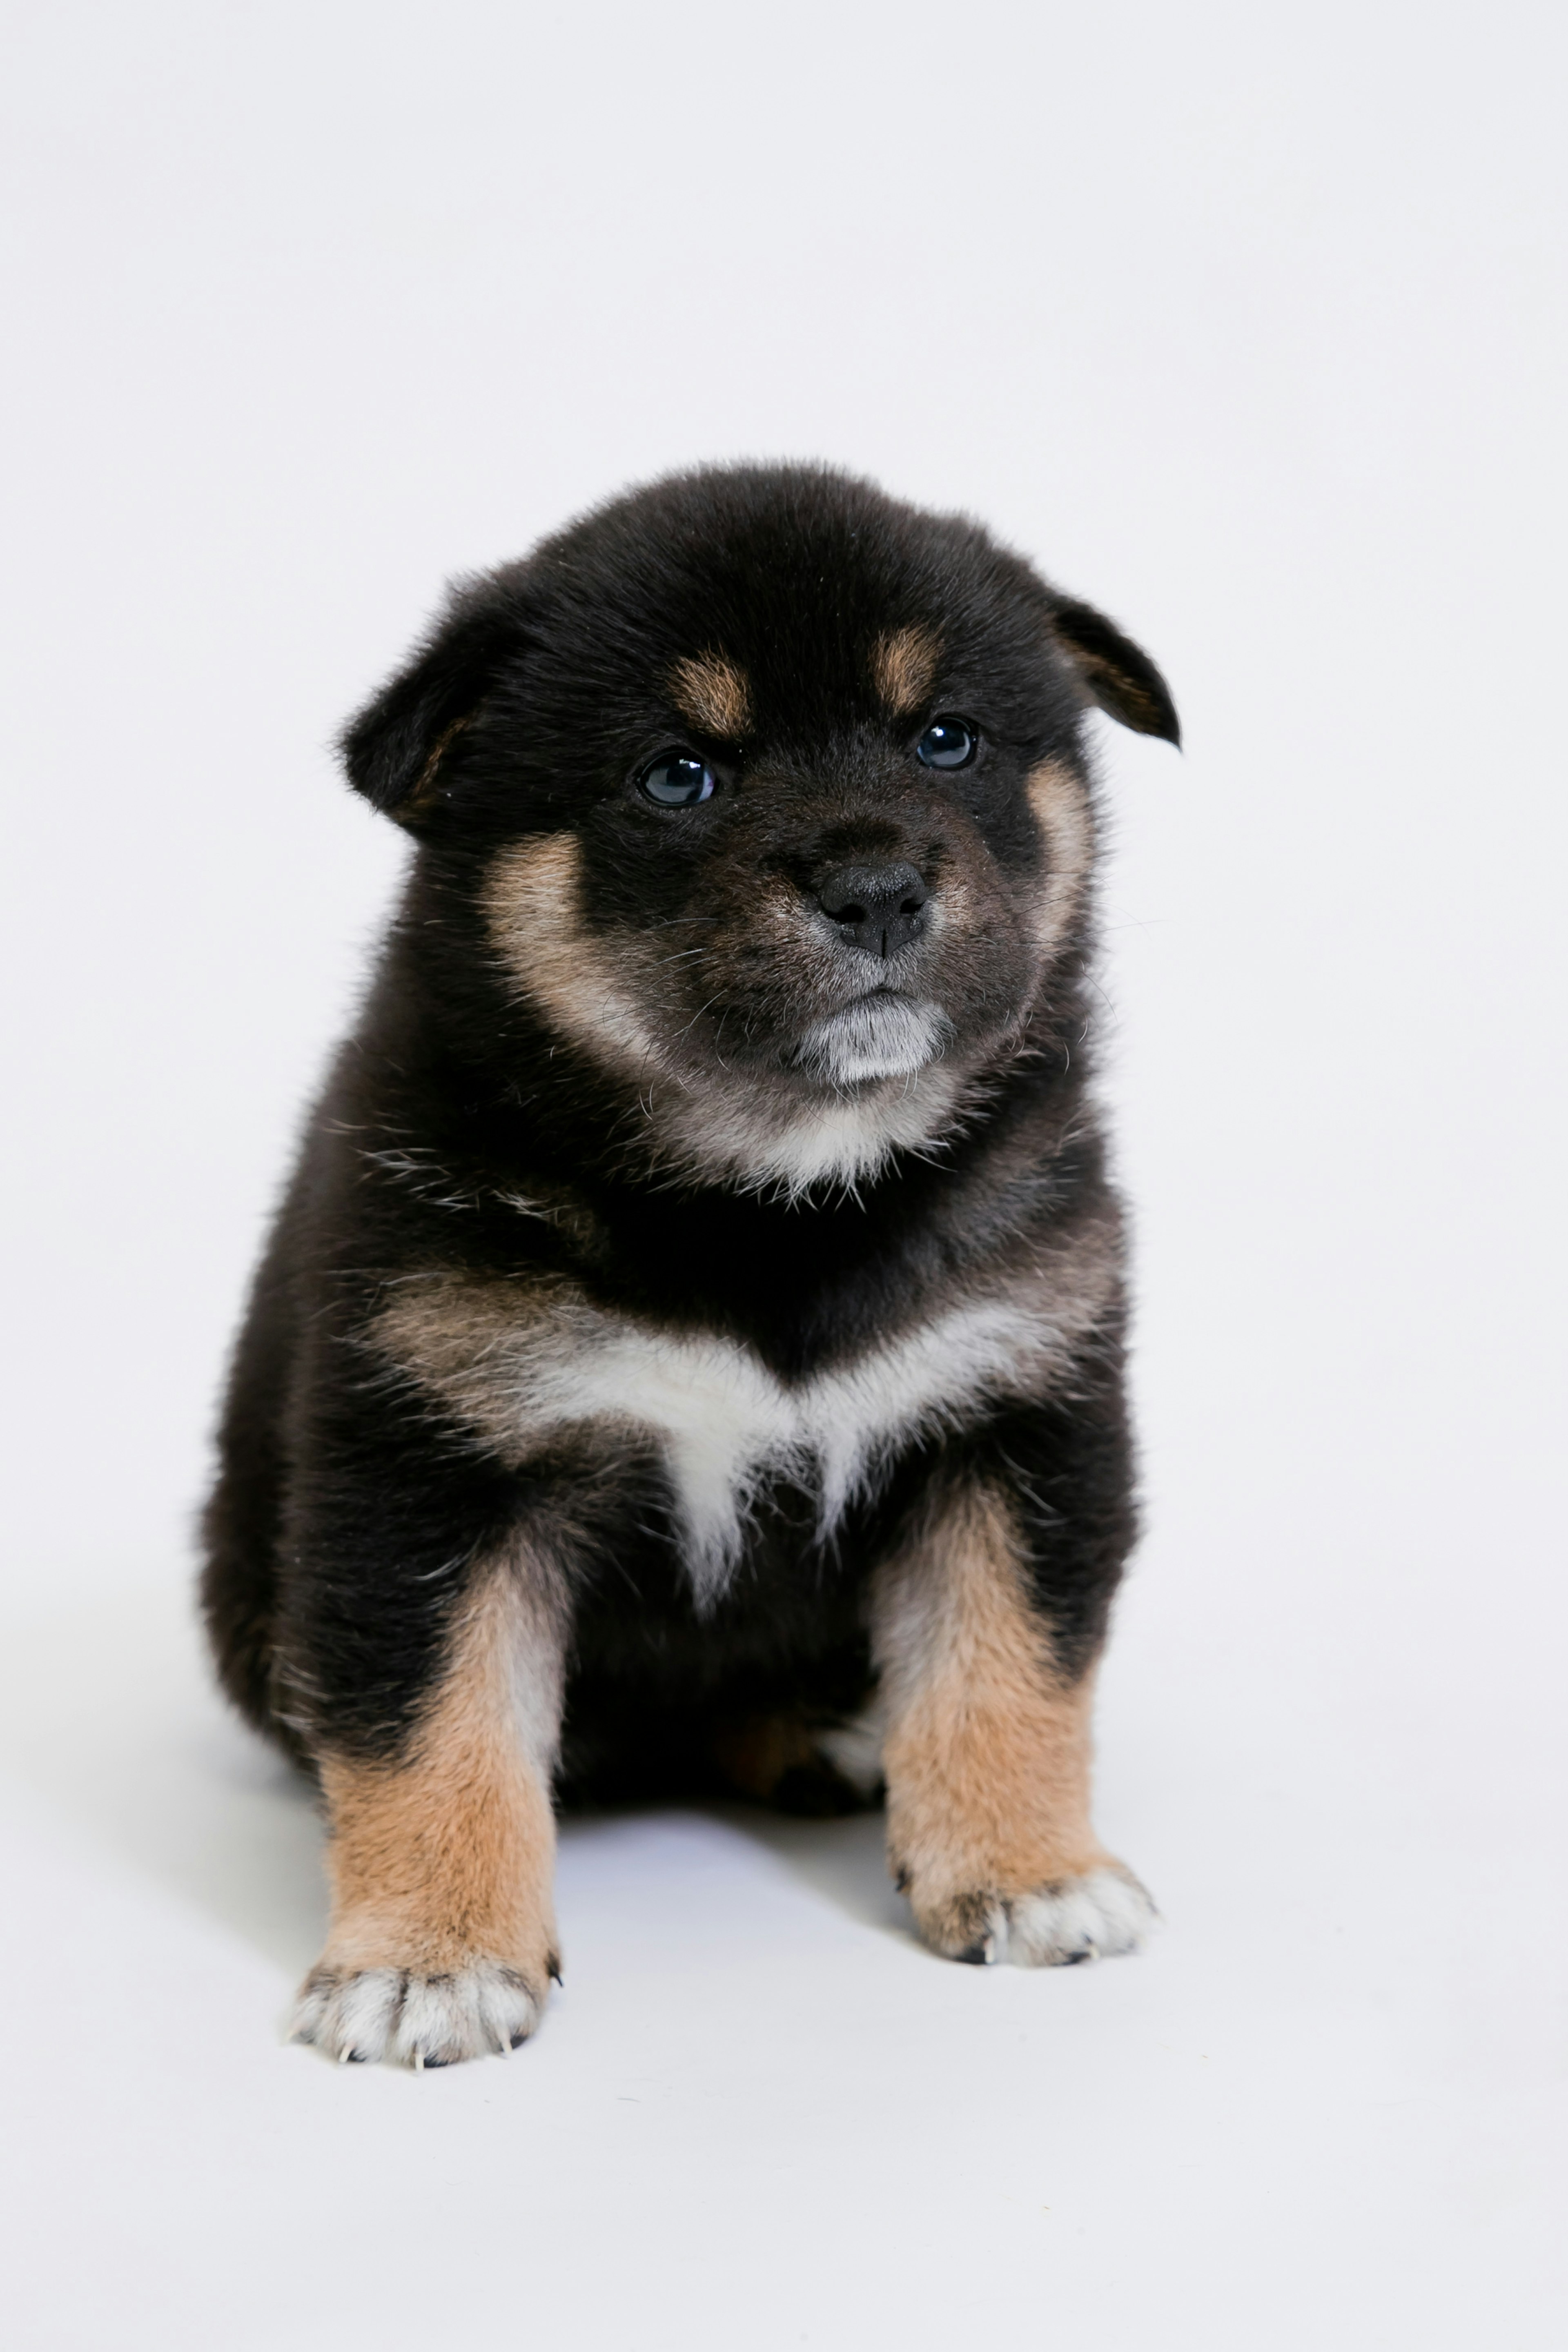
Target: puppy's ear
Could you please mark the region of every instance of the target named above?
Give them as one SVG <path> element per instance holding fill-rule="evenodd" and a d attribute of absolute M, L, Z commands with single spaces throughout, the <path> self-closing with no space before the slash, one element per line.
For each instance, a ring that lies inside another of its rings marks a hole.
<path fill-rule="evenodd" d="M 487 583 L 456 591 L 447 614 L 407 665 L 386 684 L 343 730 L 338 742 L 351 783 L 378 808 L 405 824 L 416 824 L 437 803 L 444 755 L 475 716 L 506 656 L 521 649 L 525 638 L 521 615 L 502 603 Z"/>
<path fill-rule="evenodd" d="M 1050 626 L 1053 638 L 1078 675 L 1089 698 L 1104 711 L 1129 728 L 1180 745 L 1180 724 L 1170 691 L 1155 663 L 1099 612 L 1084 603 L 1051 597 Z"/>

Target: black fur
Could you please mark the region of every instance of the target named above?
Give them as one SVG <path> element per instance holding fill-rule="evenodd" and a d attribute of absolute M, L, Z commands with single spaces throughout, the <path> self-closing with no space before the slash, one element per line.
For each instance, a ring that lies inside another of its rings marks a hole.
<path fill-rule="evenodd" d="M 408 826 L 417 851 L 363 1017 L 324 1091 L 252 1298 L 222 1419 L 220 1478 L 207 1514 L 204 1603 L 224 1684 L 247 1717 L 303 1754 L 400 1755 L 440 1668 L 471 1563 L 523 1527 L 567 1570 L 574 1608 L 561 1790 L 616 1798 L 706 1782 L 713 1723 L 774 1708 L 847 1716 L 870 1680 L 862 1600 L 868 1573 L 952 1483 L 981 1468 L 1016 1498 L 1042 1618 L 1069 1674 L 1094 1656 L 1132 1527 L 1119 1296 L 1113 1295 L 1048 1396 L 1003 1401 L 907 1444 L 822 1543 L 810 1486 L 776 1474 L 759 1495 L 741 1564 L 709 1614 L 695 1605 L 662 1457 L 651 1436 L 555 1427 L 510 1462 L 391 1364 L 366 1336 L 377 1313 L 436 1270 L 535 1289 L 555 1280 L 644 1326 L 742 1341 L 785 1385 L 858 1357 L 1032 1247 L 1115 1219 L 1090 1105 L 1089 914 L 1077 910 L 1030 1003 L 1000 915 L 951 950 L 960 1101 L 944 1132 L 846 1184 L 825 1181 L 794 1198 L 669 1145 L 636 1080 L 568 1035 L 499 962 L 485 899 L 500 855 L 530 838 L 572 834 L 580 847 L 585 940 L 668 939 L 670 1055 L 700 1055 L 676 1082 L 716 1101 L 731 1080 L 805 1100 L 807 1082 L 789 1057 L 790 978 L 748 961 L 747 906 L 760 877 L 805 894 L 827 855 L 907 851 L 935 878 L 1026 893 L 1045 879 L 1024 780 L 1050 760 L 1082 776 L 1085 703 L 1174 742 L 1177 720 L 1159 672 L 1100 615 L 1058 595 L 971 522 L 921 515 L 829 471 L 792 467 L 703 471 L 614 502 L 516 564 L 461 588 L 426 645 L 346 730 L 342 750 L 354 787 Z M 670 667 L 718 648 L 745 672 L 752 709 L 739 742 L 696 730 L 670 700 Z M 906 627 L 940 639 L 939 678 L 920 711 L 895 722 L 874 689 L 873 647 Z M 638 769 L 673 743 L 710 760 L 721 789 L 705 810 L 668 812 L 637 795 Z M 971 712 L 985 737 L 974 768 L 944 779 L 918 767 L 910 744 L 933 709 Z"/>

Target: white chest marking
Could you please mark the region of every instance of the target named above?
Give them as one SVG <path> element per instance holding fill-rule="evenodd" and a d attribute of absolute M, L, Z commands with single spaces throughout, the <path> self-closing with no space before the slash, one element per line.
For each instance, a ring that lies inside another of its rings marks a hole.
<path fill-rule="evenodd" d="M 987 1396 L 1038 1390 L 1044 1373 L 1068 1355 L 1072 1331 L 1028 1307 L 995 1301 L 967 1304 L 842 1370 L 786 1388 L 748 1348 L 720 1338 L 677 1338 L 574 1304 L 554 1315 L 493 1336 L 459 1374 L 437 1383 L 515 1454 L 526 1455 L 545 1431 L 575 1424 L 618 1423 L 657 1434 L 662 1446 L 683 1527 L 685 1555 L 699 1605 L 711 1605 L 722 1591 L 742 1547 L 747 1517 L 762 1479 L 780 1471 L 818 1487 L 820 1532 L 826 1536 L 893 1451 L 920 1432 L 960 1425 Z"/>

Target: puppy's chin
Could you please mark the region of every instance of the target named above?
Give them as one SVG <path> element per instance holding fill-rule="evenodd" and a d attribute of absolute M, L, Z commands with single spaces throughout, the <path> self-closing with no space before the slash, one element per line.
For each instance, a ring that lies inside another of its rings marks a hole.
<path fill-rule="evenodd" d="M 879 990 L 815 1023 L 802 1037 L 795 1055 L 796 1066 L 839 1089 L 882 1079 L 911 1076 L 938 1058 L 952 1034 L 952 1024 L 937 1006 Z"/>
<path fill-rule="evenodd" d="M 797 1066 L 788 1076 L 729 1073 L 727 1084 L 650 1089 L 644 1098 L 647 1138 L 657 1164 L 668 1173 L 793 1201 L 874 1181 L 900 1151 L 931 1152 L 953 1133 L 963 1114 L 967 1090 L 960 1073 L 941 1062 L 888 1079 L 831 1084 Z"/>

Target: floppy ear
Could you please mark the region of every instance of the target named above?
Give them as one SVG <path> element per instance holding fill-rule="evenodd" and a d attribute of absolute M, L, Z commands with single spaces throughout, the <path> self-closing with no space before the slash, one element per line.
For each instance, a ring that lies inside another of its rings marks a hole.
<path fill-rule="evenodd" d="M 444 754 L 474 716 L 506 655 L 518 649 L 524 639 L 520 615 L 497 603 L 489 583 L 454 594 L 447 613 L 410 661 L 372 699 L 343 730 L 338 742 L 351 783 L 378 808 L 404 823 L 416 822 L 436 804 Z"/>
<path fill-rule="evenodd" d="M 1127 727 L 1180 745 L 1179 720 L 1169 688 L 1154 662 L 1094 608 L 1082 603 L 1052 597 L 1049 625 L 1056 643 L 1078 674 L 1086 693 L 1096 705 Z"/>

